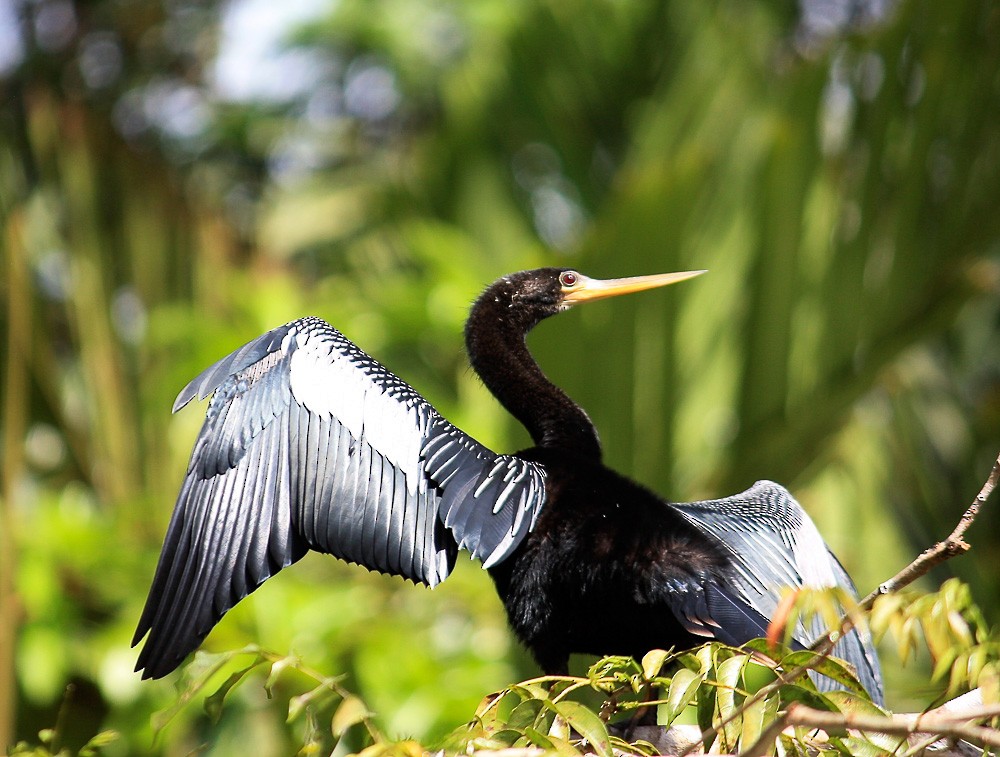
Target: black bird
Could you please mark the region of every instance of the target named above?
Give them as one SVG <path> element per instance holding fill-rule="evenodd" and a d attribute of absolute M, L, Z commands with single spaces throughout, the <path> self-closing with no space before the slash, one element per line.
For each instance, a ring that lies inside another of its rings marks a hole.
<path fill-rule="evenodd" d="M 432 586 L 448 577 L 460 548 L 481 560 L 492 576 L 514 630 L 546 673 L 565 673 L 570 653 L 641 655 L 652 648 L 690 648 L 710 638 L 737 645 L 765 634 L 784 587 L 839 586 L 855 591 L 849 577 L 826 546 L 810 518 L 784 488 L 767 480 L 724 500 L 673 504 L 604 466 L 598 434 L 585 412 L 545 377 L 525 345 L 525 335 L 543 319 L 581 302 L 667 285 L 699 275 L 700 271 L 600 281 L 567 269 L 545 268 L 505 276 L 486 289 L 473 306 L 464 332 L 471 365 L 504 407 L 526 427 L 536 445 L 513 455 L 497 455 L 447 421 L 415 391 L 320 318 L 302 318 L 268 332 L 205 370 L 178 394 L 173 410 L 212 393 L 133 644 L 149 633 L 136 665 L 146 679 L 161 677 L 178 667 L 229 609 L 268 578 L 312 550 Z M 882 702 L 880 666 L 869 639 L 852 630 L 833 652 L 854 665 L 872 699 Z M 793 637 L 806 646 L 819 629 L 800 626 Z"/>

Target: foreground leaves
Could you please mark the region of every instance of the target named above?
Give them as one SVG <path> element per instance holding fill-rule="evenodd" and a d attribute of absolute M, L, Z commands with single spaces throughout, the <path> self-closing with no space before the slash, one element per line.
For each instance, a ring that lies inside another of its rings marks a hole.
<path fill-rule="evenodd" d="M 459 728 L 435 748 L 451 754 L 530 747 L 566 757 L 589 754 L 605 757 L 654 754 L 656 747 L 636 736 L 639 726 L 686 727 L 693 745 L 712 753 L 753 755 L 814 753 L 882 756 L 906 750 L 908 736 L 890 723 L 890 713 L 871 702 L 852 667 L 843 661 L 806 650 L 793 650 L 770 639 L 756 639 L 738 648 L 712 642 L 690 651 L 651 650 L 640 662 L 623 656 L 599 659 L 583 676 L 545 676 L 517 683 L 484 698 L 469 723 Z M 363 700 L 346 689 L 341 678 L 326 676 L 307 667 L 298 659 L 252 646 L 218 655 L 199 654 L 187 669 L 176 702 L 153 718 L 158 730 L 165 728 L 180 711 L 201 696 L 207 715 L 218 721 L 229 698 L 250 680 L 261 681 L 268 696 L 287 696 L 288 721 L 304 724 L 302 754 L 336 750 L 374 757 L 391 754 L 422 755 L 431 750 L 416 741 L 388 738 L 375 724 L 375 716 Z M 899 648 L 912 651 L 925 647 L 936 661 L 936 675 L 953 692 L 981 684 L 985 704 L 997 702 L 1000 644 L 959 582 L 949 582 L 934 594 L 904 593 L 877 604 L 870 622 L 877 636 L 893 636 Z M 843 725 L 857 718 L 886 725 L 885 731 L 787 726 L 790 711 L 824 713 Z M 825 614 L 815 596 L 803 598 L 794 611 L 808 621 L 810 614 Z M 841 690 L 820 692 L 813 677 L 817 673 L 837 683 Z M 293 690 L 286 685 L 288 677 L 296 678 Z"/>

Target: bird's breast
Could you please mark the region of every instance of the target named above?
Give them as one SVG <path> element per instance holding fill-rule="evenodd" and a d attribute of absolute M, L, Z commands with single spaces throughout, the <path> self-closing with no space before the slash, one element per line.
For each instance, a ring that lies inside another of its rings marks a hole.
<path fill-rule="evenodd" d="M 600 465 L 574 465 L 546 459 L 547 502 L 533 530 L 512 557 L 490 570 L 513 629 L 547 671 L 559 667 L 546 661 L 564 659 L 571 651 L 598 654 L 640 654 L 655 646 L 670 646 L 684 633 L 662 600 L 664 584 L 698 581 L 700 576 L 726 570 L 726 559 L 709 541 L 690 527 L 667 503 L 642 487 Z M 619 619 L 630 618 L 626 626 Z"/>

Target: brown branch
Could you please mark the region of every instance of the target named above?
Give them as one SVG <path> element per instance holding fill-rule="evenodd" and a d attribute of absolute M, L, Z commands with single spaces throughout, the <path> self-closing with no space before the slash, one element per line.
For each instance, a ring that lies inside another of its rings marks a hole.
<path fill-rule="evenodd" d="M 855 716 L 818 711 L 799 705 L 798 715 L 790 719 L 787 712 L 783 713 L 765 729 L 755 742 L 740 753 L 738 757 L 763 757 L 773 751 L 774 741 L 789 727 L 797 725 L 822 729 L 839 728 L 909 736 L 910 749 L 904 754 L 919 754 L 921 749 L 950 738 L 985 743 L 980 737 L 985 734 L 990 741 L 1000 737 L 1000 730 L 985 728 L 961 733 L 955 728 L 1000 716 L 1000 705 L 983 705 L 977 689 L 927 712 L 898 714 L 889 717 L 867 716 L 867 723 Z M 676 724 L 669 728 L 646 726 L 637 728 L 629 733 L 629 737 L 646 740 L 659 749 L 661 754 L 679 754 L 686 750 L 699 752 L 704 738 L 698 726 Z M 954 757 L 970 754 L 974 747 L 960 742 L 953 747 L 935 746 L 935 753 L 943 757 Z M 809 714 L 815 712 L 838 719 L 836 723 L 818 721 Z"/>
<path fill-rule="evenodd" d="M 775 720 L 748 749 L 740 753 L 739 757 L 763 757 L 770 752 L 775 739 L 789 726 L 802 726 L 826 730 L 846 729 L 912 737 L 917 737 L 917 743 L 929 746 L 947 737 L 951 737 L 990 746 L 1000 746 L 1000 730 L 970 724 L 974 721 L 1000 716 L 1000 705 L 981 706 L 965 710 L 950 711 L 944 707 L 929 712 L 901 714 L 888 717 L 868 716 L 849 713 L 844 714 L 816 710 L 800 704 L 792 704 L 786 713 Z"/>
<path fill-rule="evenodd" d="M 894 716 L 886 718 L 852 713 L 838 713 L 816 710 L 797 703 L 790 706 L 782 719 L 786 725 L 819 728 L 827 731 L 846 729 L 890 735 L 911 736 L 930 733 L 945 737 L 951 737 L 987 746 L 1000 747 L 1000 730 L 968 723 L 974 718 L 963 717 L 957 721 L 955 717 L 925 716 Z"/>

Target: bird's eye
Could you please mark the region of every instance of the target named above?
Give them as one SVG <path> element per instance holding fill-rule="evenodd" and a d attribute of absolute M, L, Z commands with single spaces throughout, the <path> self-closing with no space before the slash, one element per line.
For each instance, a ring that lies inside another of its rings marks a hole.
<path fill-rule="evenodd" d="M 570 288 L 576 285 L 579 281 L 579 276 L 576 272 L 570 271 L 565 271 L 559 275 L 559 282 L 563 287 Z"/>

